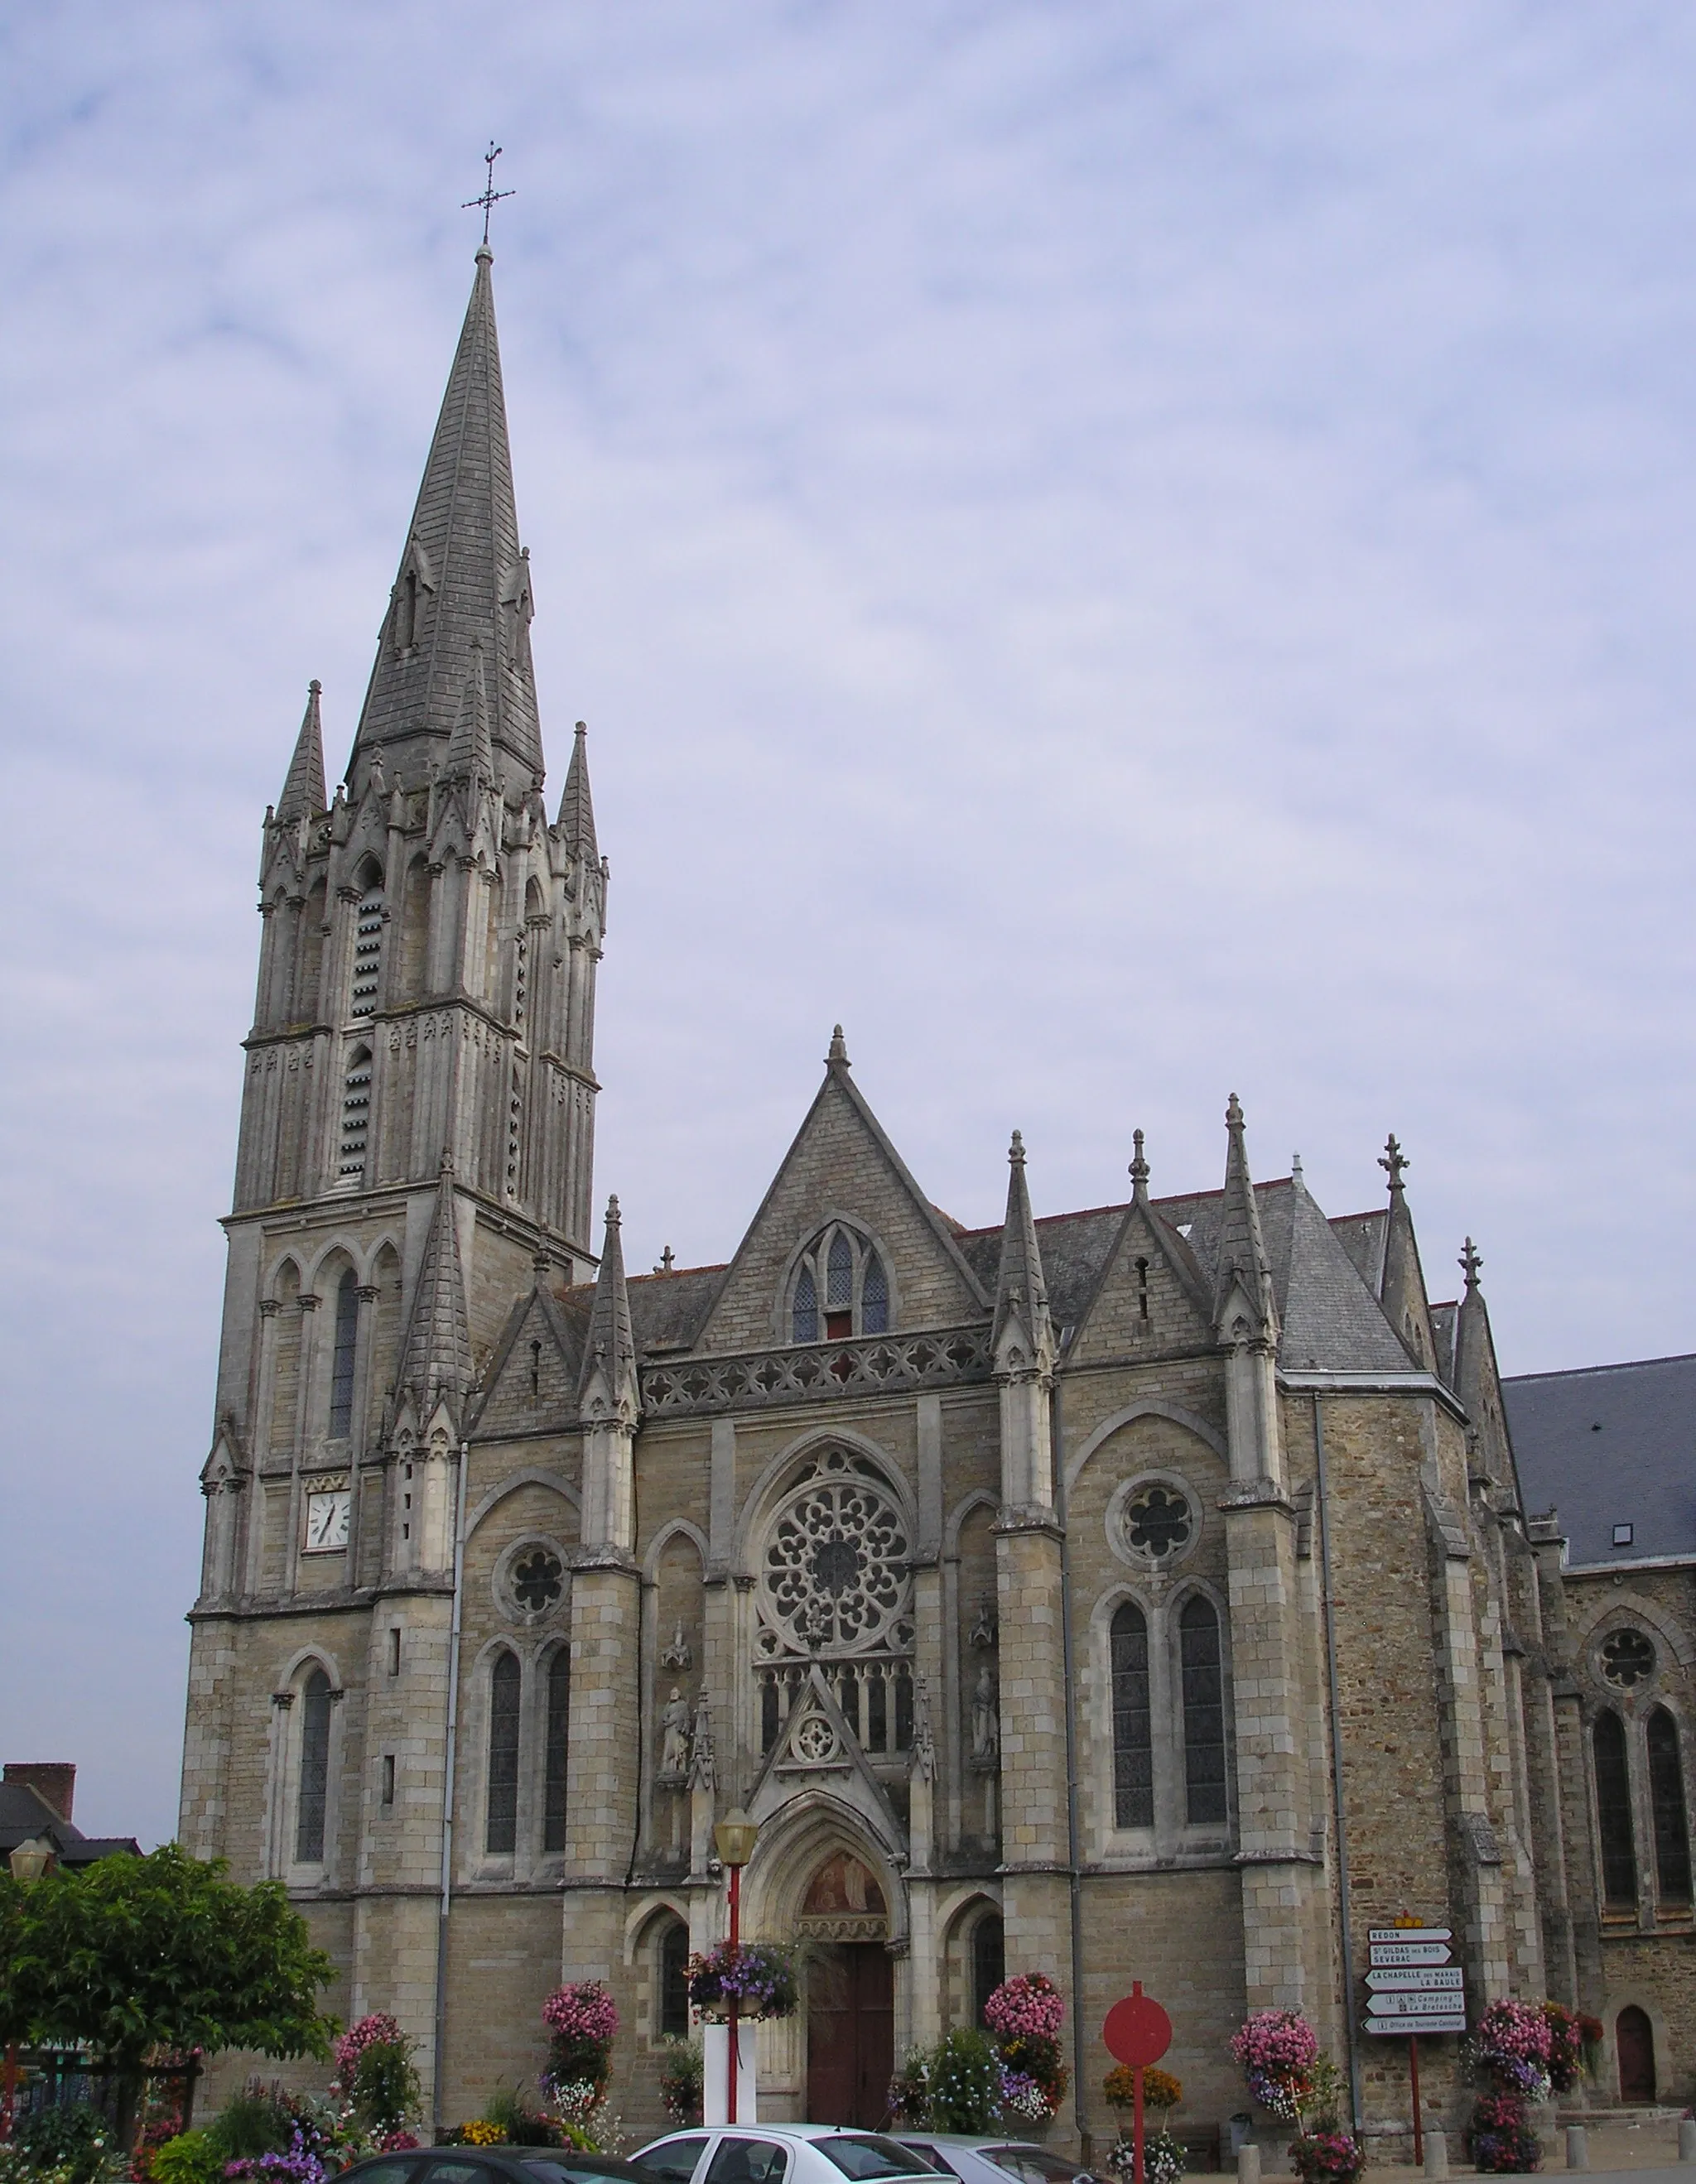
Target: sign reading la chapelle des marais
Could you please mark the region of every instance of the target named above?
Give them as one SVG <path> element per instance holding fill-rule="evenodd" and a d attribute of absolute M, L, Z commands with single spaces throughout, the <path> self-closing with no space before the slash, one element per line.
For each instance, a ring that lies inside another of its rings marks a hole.
<path fill-rule="evenodd" d="M 1463 1968 L 1451 1962 L 1452 1929 L 1429 1927 L 1395 1927 L 1369 1930 L 1370 1968 L 1366 1980 L 1370 1997 L 1365 2031 L 1382 2037 L 1466 2031 Z"/>

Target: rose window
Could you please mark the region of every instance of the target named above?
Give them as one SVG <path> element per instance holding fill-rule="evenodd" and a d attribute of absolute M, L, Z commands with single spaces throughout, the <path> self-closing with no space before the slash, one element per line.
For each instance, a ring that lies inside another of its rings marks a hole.
<path fill-rule="evenodd" d="M 780 1507 L 769 1531 L 762 1558 L 761 1650 L 768 1657 L 782 1650 L 837 1653 L 879 1649 L 907 1650 L 912 1641 L 907 1616 L 909 1541 L 905 1518 L 870 1466 L 834 1450 L 817 1461 Z"/>
<path fill-rule="evenodd" d="M 1195 1521 L 1188 1501 L 1180 1492 L 1158 1483 L 1144 1489 L 1126 1507 L 1124 1518 L 1127 1543 L 1135 1552 L 1158 1561 L 1173 1554 L 1190 1542 Z"/>
<path fill-rule="evenodd" d="M 1628 1690 L 1646 1680 L 1654 1672 L 1656 1657 L 1653 1644 L 1643 1633 L 1632 1628 L 1615 1630 L 1602 1643 L 1601 1652 L 1603 1674 L 1609 1682 L 1617 1687 Z"/>
<path fill-rule="evenodd" d="M 563 1566 L 558 1556 L 539 1546 L 523 1553 L 513 1564 L 510 1579 L 511 1591 L 520 1607 L 526 1612 L 537 1614 L 559 1602 L 563 1590 Z"/>

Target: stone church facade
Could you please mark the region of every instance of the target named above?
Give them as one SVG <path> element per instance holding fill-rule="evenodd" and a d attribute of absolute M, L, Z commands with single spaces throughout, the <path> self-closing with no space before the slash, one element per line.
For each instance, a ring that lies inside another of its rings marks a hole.
<path fill-rule="evenodd" d="M 544 2062 L 540 2002 L 562 1978 L 605 1977 L 622 2011 L 616 2099 L 631 2126 L 657 2125 L 659 2045 L 683 2027 L 683 1958 L 724 1930 L 711 1825 L 739 1804 L 762 1824 L 743 1897 L 747 1936 L 808 1942 L 805 2009 L 758 2035 L 767 2112 L 877 2122 L 892 2058 L 974 2015 L 1003 1968 L 1050 1972 L 1086 2036 L 1068 2130 L 1102 2132 L 1101 2019 L 1135 1977 L 1171 2010 L 1187 2121 L 1215 2122 L 1244 2105 L 1225 2043 L 1246 2008 L 1300 2008 L 1358 2075 L 1368 2120 L 1393 2134 L 1408 2120 L 1403 2046 L 1361 2034 L 1367 1931 L 1402 1914 L 1452 1926 L 1470 2000 L 1553 1993 L 1600 2011 L 1607 1886 L 1572 1683 L 1558 1529 L 1525 1518 L 1475 1255 L 1458 1305 L 1429 1302 L 1395 1140 L 1376 1210 L 1331 1219 L 1293 1175 L 1256 1184 L 1240 1106 L 1225 1108 L 1218 1182 L 1157 1195 L 1140 1132 L 1120 1202 L 1037 1219 L 1015 1134 L 1001 1226 L 968 1232 L 932 1205 L 879 1123 L 837 1033 L 812 1103 L 728 1264 L 627 1275 L 616 1201 L 593 1227 L 594 1002 L 607 906 L 581 728 L 550 819 L 485 247 L 343 786 L 326 794 L 316 686 L 262 845 L 259 992 L 249 1038 L 187 1714 L 181 1839 L 287 1886 L 338 1966 L 337 2012 L 393 2009 L 417 2041 L 437 2121 L 455 2122 Z M 1649 1978 L 1667 2041 L 1690 2050 L 1671 1956 Z M 1454 2042 L 1434 2041 L 1426 2077 L 1440 2105 L 1453 2089 Z M 1652 1953 L 1690 1929 L 1688 1902 L 1638 1935 Z"/>

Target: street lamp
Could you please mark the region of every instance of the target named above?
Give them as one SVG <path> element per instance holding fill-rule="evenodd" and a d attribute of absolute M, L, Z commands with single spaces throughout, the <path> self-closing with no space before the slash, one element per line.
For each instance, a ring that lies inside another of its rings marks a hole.
<path fill-rule="evenodd" d="M 17 1845 L 9 1854 L 8 1864 L 13 1880 L 21 1885 L 41 1880 L 53 1860 L 53 1848 L 45 1838 L 36 1838 Z M 7 2043 L 3 2068 L 3 2101 L 0 2101 L 0 2143 L 11 2142 L 19 2071 L 16 2042 Z"/>
<path fill-rule="evenodd" d="M 20 1843 L 9 1852 L 8 1863 L 13 1879 L 20 1883 L 30 1883 L 42 1878 L 53 1858 L 53 1846 L 42 1837 Z"/>
<path fill-rule="evenodd" d="M 713 1828 L 714 1844 L 718 1858 L 728 1874 L 728 1947 L 733 1958 L 739 1948 L 739 1873 L 752 1858 L 758 1826 L 739 1805 Z M 726 2116 L 730 2126 L 737 2124 L 739 2057 L 739 1997 L 733 1989 L 728 2003 L 728 2087 Z"/>

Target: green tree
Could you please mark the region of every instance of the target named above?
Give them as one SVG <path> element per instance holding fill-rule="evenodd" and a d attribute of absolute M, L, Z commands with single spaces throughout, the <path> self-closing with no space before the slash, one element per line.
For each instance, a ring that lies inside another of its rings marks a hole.
<path fill-rule="evenodd" d="M 334 2022 L 317 2012 L 317 1991 L 332 1977 L 332 1968 L 277 1881 L 243 1888 L 225 1880 L 223 1861 L 201 1862 L 170 1843 L 142 1858 L 109 1856 L 78 1872 L 57 1871 L 28 1885 L 0 1878 L 0 2039 L 26 2045 L 83 2045 L 120 2079 L 120 2131 L 127 2142 L 143 2064 L 151 2052 L 251 2048 L 279 2058 L 326 2055 Z"/>

